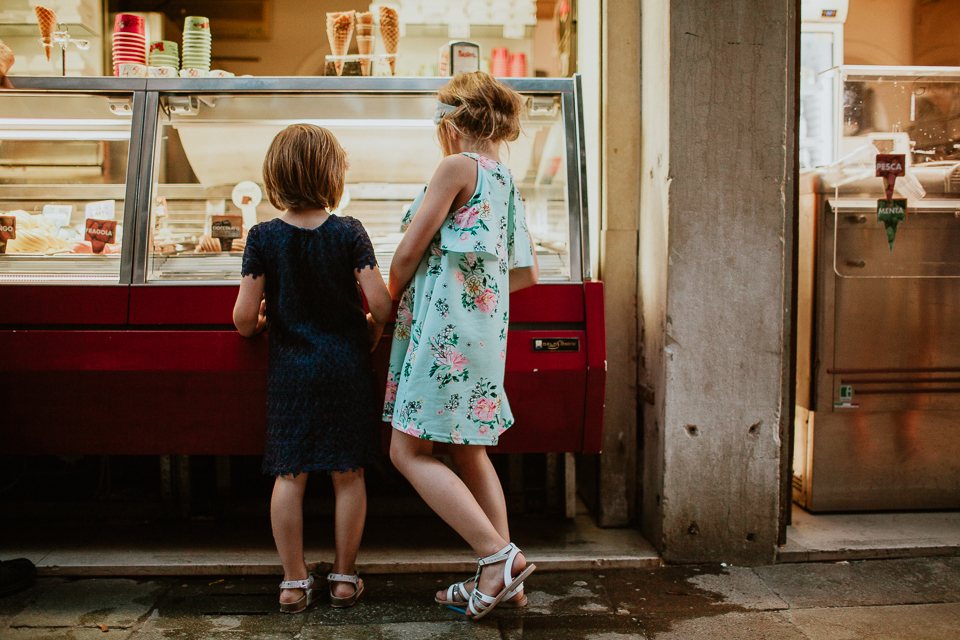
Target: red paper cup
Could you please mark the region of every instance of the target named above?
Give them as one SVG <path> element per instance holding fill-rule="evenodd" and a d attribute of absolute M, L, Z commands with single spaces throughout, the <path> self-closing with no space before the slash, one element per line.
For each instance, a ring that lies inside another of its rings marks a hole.
<path fill-rule="evenodd" d="M 143 18 L 139 16 L 131 14 L 122 14 L 117 14 L 115 21 L 114 32 L 125 32 L 130 33 L 145 34 L 145 22 Z"/>
<path fill-rule="evenodd" d="M 525 53 L 521 52 L 517 52 L 510 56 L 510 77 L 527 77 L 527 62 Z"/>

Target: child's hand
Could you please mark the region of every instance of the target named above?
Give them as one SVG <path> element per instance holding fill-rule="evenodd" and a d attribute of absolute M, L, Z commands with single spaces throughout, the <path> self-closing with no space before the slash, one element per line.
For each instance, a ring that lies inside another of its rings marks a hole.
<path fill-rule="evenodd" d="M 258 313 L 258 319 L 257 324 L 255 330 L 255 335 L 260 333 L 266 329 L 267 321 L 265 313 L 266 313 L 266 303 L 265 299 L 262 299 Z"/>
<path fill-rule="evenodd" d="M 384 324 L 377 323 L 373 318 L 372 314 L 368 313 L 366 317 L 367 319 L 367 326 L 368 338 L 371 352 L 375 350 L 379 342 L 384 330 Z"/>

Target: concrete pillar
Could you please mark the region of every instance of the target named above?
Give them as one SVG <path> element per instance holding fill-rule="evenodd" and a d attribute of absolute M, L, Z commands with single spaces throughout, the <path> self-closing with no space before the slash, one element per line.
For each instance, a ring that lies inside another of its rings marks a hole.
<path fill-rule="evenodd" d="M 601 278 L 604 282 L 607 348 L 607 386 L 603 449 L 599 463 L 598 519 L 600 526 L 624 526 L 635 521 L 637 453 L 637 367 L 638 345 L 637 271 L 638 229 L 640 198 L 640 8 L 636 0 L 604 0 L 601 5 L 602 19 L 601 156 Z"/>
<path fill-rule="evenodd" d="M 669 562 L 722 561 L 741 564 L 769 563 L 775 560 L 779 501 L 781 432 L 787 419 L 789 301 L 791 228 L 793 217 L 792 176 L 794 86 L 787 66 L 796 18 L 793 0 L 734 0 L 718 3 L 701 0 L 642 0 L 643 22 L 641 209 L 639 236 L 639 289 L 643 331 L 640 382 L 652 388 L 653 402 L 644 411 L 644 486 L 642 524 L 645 533 Z"/>

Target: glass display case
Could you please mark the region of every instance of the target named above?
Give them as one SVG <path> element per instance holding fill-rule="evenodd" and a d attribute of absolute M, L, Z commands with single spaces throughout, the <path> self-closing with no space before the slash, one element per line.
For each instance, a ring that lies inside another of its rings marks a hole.
<path fill-rule="evenodd" d="M 243 244 L 242 238 L 225 251 L 211 236 L 211 221 L 218 216 L 235 216 L 243 220 L 243 229 L 281 214 L 262 195 L 261 163 L 275 134 L 296 121 L 313 123 L 331 130 L 347 152 L 350 164 L 345 196 L 337 212 L 360 219 L 373 242 L 385 276 L 394 250 L 401 237 L 400 222 L 405 209 L 429 179 L 442 156 L 432 120 L 436 89 L 420 86 L 397 91 L 370 93 L 330 90 L 317 94 L 276 94 L 212 92 L 196 93 L 160 92 L 147 213 L 149 243 L 142 268 L 144 282 L 238 280 Z M 571 268 L 571 245 L 579 242 L 579 228 L 571 238 L 570 214 L 580 207 L 570 207 L 572 184 L 568 176 L 562 91 L 526 93 L 522 137 L 511 145 L 505 158 L 525 199 L 530 226 L 535 239 L 544 280 L 568 282 L 582 277 L 579 261 Z M 233 197 L 238 185 L 252 191 Z"/>
<path fill-rule="evenodd" d="M 808 198 L 801 197 L 800 246 L 809 248 L 802 256 L 798 305 L 798 336 L 808 337 L 796 346 L 807 367 L 797 370 L 798 397 L 806 400 L 797 410 L 794 499 L 812 511 L 898 510 L 951 508 L 960 502 L 960 408 L 960 333 L 956 330 L 960 298 L 960 68 L 840 66 L 834 73 L 837 100 L 836 160 L 821 170 Z M 903 217 L 891 222 L 882 212 L 888 207 L 884 179 L 877 176 L 877 154 L 903 154 L 905 175 L 895 179 L 892 197 L 905 203 Z"/>
<path fill-rule="evenodd" d="M 134 199 L 130 190 L 136 183 L 127 179 L 138 174 L 139 155 L 130 153 L 132 136 L 139 136 L 139 122 L 133 118 L 133 92 L 33 94 L 21 95 L 0 91 L 0 215 L 5 231 L 0 250 L 0 283 L 95 282 L 118 284 L 121 280 L 121 253 L 132 253 L 133 243 L 124 243 L 124 229 L 131 229 Z"/>

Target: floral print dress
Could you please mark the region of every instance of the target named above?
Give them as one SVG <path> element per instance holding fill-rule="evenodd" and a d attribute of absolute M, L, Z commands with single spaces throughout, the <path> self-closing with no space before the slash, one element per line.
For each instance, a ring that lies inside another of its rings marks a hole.
<path fill-rule="evenodd" d="M 533 253 L 520 194 L 506 165 L 477 154 L 464 153 L 479 164 L 475 194 L 462 208 L 450 213 L 424 255 L 416 274 L 401 297 L 394 331 L 383 417 L 400 431 L 429 440 L 458 444 L 496 445 L 500 436 L 514 421 L 503 387 L 509 314 L 509 269 L 533 265 Z M 403 219 L 403 230 L 407 229 L 422 201 L 426 186 Z"/>

